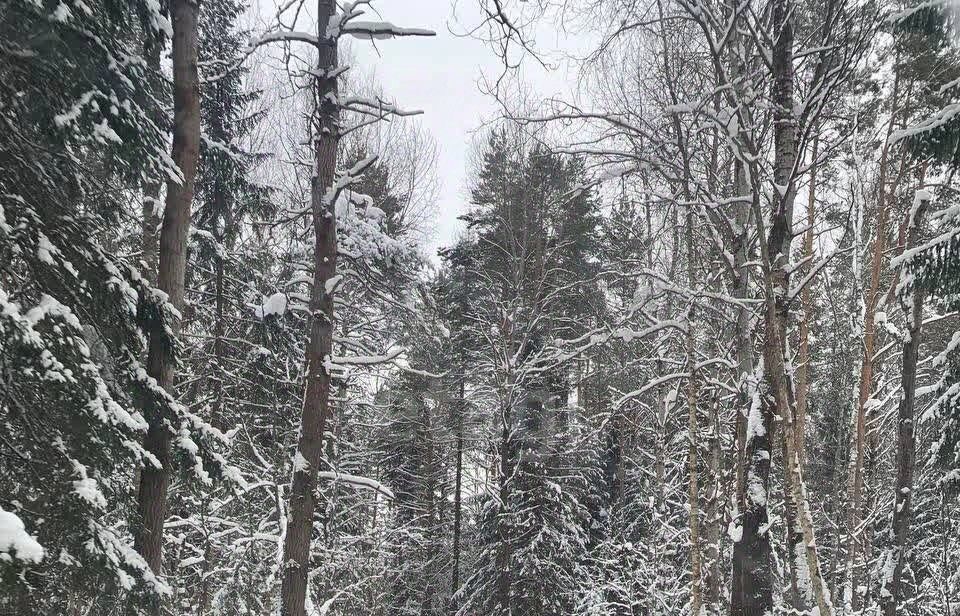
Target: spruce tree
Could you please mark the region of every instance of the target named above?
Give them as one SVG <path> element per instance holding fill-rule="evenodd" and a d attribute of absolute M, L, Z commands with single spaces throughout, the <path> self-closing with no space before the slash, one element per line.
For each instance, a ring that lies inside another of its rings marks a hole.
<path fill-rule="evenodd" d="M 145 354 L 144 331 L 167 317 L 168 309 L 141 277 L 137 265 L 119 251 L 126 195 L 151 177 L 178 177 L 167 155 L 163 127 L 156 124 L 164 96 L 143 96 L 161 81 L 140 58 L 140 39 L 165 40 L 171 25 L 153 1 L 93 3 L 7 2 L 0 18 L 4 52 L 0 55 L 0 281 L 0 433 L 0 490 L 5 517 L 13 516 L 44 551 L 22 552 L 4 545 L 0 568 L 0 609 L 21 613 L 60 613 L 75 608 L 103 612 L 119 590 L 169 591 L 134 550 L 126 523 L 134 468 L 154 461 L 140 444 L 147 427 L 141 409 L 148 405 L 166 406 L 169 400 L 154 388 L 141 363 Z M 91 586 L 105 589 L 94 596 Z"/>
<path fill-rule="evenodd" d="M 445 256 L 453 271 L 465 276 L 460 285 L 474 290 L 465 315 L 477 347 L 472 351 L 480 371 L 477 386 L 489 391 L 491 435 L 496 467 L 495 490 L 485 498 L 477 530 L 478 557 L 475 570 L 458 594 L 462 613 L 479 612 L 493 614 L 567 614 L 576 603 L 586 577 L 583 568 L 588 539 L 587 469 L 573 469 L 570 442 L 577 422 L 568 403 L 570 364 L 548 360 L 555 340 L 575 337 L 598 314 L 596 290 L 590 283 L 572 284 L 574 280 L 588 280 L 595 266 L 596 200 L 587 188 L 580 161 L 551 153 L 543 146 L 524 147 L 521 133 L 497 130 L 491 136 L 483 152 L 482 166 L 472 193 L 472 207 L 464 217 L 470 233 Z"/>
<path fill-rule="evenodd" d="M 960 160 L 960 105 L 957 101 L 960 72 L 960 50 L 953 41 L 954 19 L 945 7 L 919 4 L 893 16 L 893 29 L 901 56 L 902 71 L 919 84 L 920 94 L 911 110 L 911 125 L 894 135 L 906 144 L 906 154 L 931 167 L 930 173 L 941 169 L 947 178 L 952 179 Z M 960 306 L 960 214 L 953 202 L 957 198 L 948 188 L 940 196 L 945 199 L 942 209 L 930 215 L 930 238 L 917 247 L 906 251 L 897 261 L 905 264 L 910 273 L 900 291 L 911 292 L 918 287 L 945 310 L 957 310 Z M 953 486 L 960 485 L 960 343 L 960 336 L 955 334 L 944 349 L 933 361 L 941 375 L 936 384 L 936 400 L 923 414 L 921 422 L 936 416 L 942 423 L 942 432 L 934 448 L 936 456 L 945 469 L 944 483 Z M 913 201 L 930 199 L 929 190 L 924 189 Z"/>

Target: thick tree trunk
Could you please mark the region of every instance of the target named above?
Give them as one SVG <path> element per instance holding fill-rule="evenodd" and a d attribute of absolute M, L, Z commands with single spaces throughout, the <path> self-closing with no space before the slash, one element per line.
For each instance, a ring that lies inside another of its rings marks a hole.
<path fill-rule="evenodd" d="M 901 384 L 902 392 L 898 406 L 898 433 L 896 459 L 897 473 L 892 527 L 893 543 L 890 556 L 893 566 L 887 578 L 882 580 L 883 588 L 880 599 L 884 616 L 896 616 L 899 612 L 899 605 L 903 598 L 902 579 L 909 542 L 912 519 L 913 483 L 916 454 L 914 409 L 919 345 L 921 336 L 923 296 L 923 289 L 915 288 L 908 302 L 903 304 L 906 315 L 906 331 L 902 351 L 902 373 Z M 919 199 L 911 213 L 911 219 L 908 223 L 907 247 L 918 245 L 923 210 L 927 204 Z M 900 280 L 907 278 L 905 272 Z"/>
<path fill-rule="evenodd" d="M 741 515 L 740 530 L 734 550 L 734 589 L 739 593 L 732 596 L 730 613 L 734 616 L 752 616 L 769 613 L 773 605 L 773 594 L 771 564 L 771 548 L 768 525 L 768 494 L 771 454 L 771 429 L 773 420 L 770 406 L 754 400 L 746 426 L 745 447 L 745 489 L 744 504 Z"/>
<path fill-rule="evenodd" d="M 768 483 L 770 459 L 770 439 L 765 427 L 770 425 L 769 419 L 762 416 L 760 407 L 756 409 L 753 426 L 749 421 L 754 401 L 754 355 L 749 308 L 740 304 L 737 308 L 735 339 L 738 367 L 738 411 L 736 415 L 736 511 L 735 524 L 740 532 L 734 538 L 732 562 L 730 612 L 732 616 L 749 616 L 755 614 L 763 614 L 773 607 L 769 533 L 760 531 L 767 526 L 766 491 Z M 734 295 L 739 299 L 747 299 L 750 290 L 748 262 L 750 258 L 748 242 L 752 206 L 745 202 L 738 211 L 736 220 L 740 235 L 736 238 Z M 735 171 L 737 196 L 747 195 L 750 191 L 742 163 L 738 162 Z M 754 488 L 748 495 L 748 483 Z M 754 429 L 748 434 L 748 426 Z"/>
<path fill-rule="evenodd" d="M 765 308 L 764 372 L 772 397 L 773 406 L 765 415 L 777 414 L 783 423 L 782 429 L 785 472 L 784 494 L 788 495 L 786 524 L 795 536 L 793 545 L 788 546 L 794 585 L 798 591 L 800 602 L 811 601 L 823 616 L 832 616 L 834 612 L 829 590 L 823 579 L 797 444 L 796 408 L 792 380 L 785 363 L 787 325 L 789 318 L 789 263 L 795 193 L 794 177 L 797 158 L 797 128 L 794 108 L 793 23 L 793 8 L 790 0 L 777 0 L 773 6 L 772 21 L 776 38 L 772 50 L 774 125 L 774 185 L 779 197 L 774 199 L 774 209 L 770 217 L 771 226 L 766 244 L 761 244 L 765 292 Z M 798 575 L 805 567 L 805 576 Z"/>
<path fill-rule="evenodd" d="M 334 99 L 337 91 L 337 40 L 324 38 L 328 24 L 336 9 L 335 0 L 318 0 L 317 30 L 322 42 L 318 50 L 317 92 L 313 131 L 315 164 L 311 190 L 311 201 L 315 239 L 314 252 L 314 271 L 310 301 L 311 318 L 308 345 L 306 351 L 306 383 L 302 406 L 298 452 L 306 462 L 295 467 L 289 502 L 289 519 L 284 544 L 284 569 L 281 592 L 281 613 L 285 616 L 304 616 L 315 506 L 317 476 L 322 456 L 324 432 L 332 414 L 330 395 L 331 377 L 326 368 L 326 359 L 332 355 L 334 305 L 332 289 L 327 289 L 327 282 L 336 275 L 337 243 L 335 203 L 328 191 L 334 185 L 339 137 L 339 110 Z"/>
<path fill-rule="evenodd" d="M 174 92 L 174 128 L 172 157 L 183 175 L 181 183 L 169 182 L 159 243 L 157 286 L 168 295 L 169 300 L 179 311 L 183 306 L 187 243 L 200 143 L 200 120 L 197 48 L 199 5 L 188 0 L 173 0 L 170 5 L 173 27 L 172 51 Z M 171 462 L 170 446 L 172 431 L 169 421 L 158 408 L 154 410 L 144 445 L 160 462 L 160 469 L 149 464 L 141 471 L 138 510 L 140 527 L 135 546 L 156 575 L 162 574 L 162 548 Z M 164 336 L 154 333 L 150 338 L 147 366 L 147 372 L 162 387 L 172 393 L 175 364 Z M 173 334 L 178 333 L 180 324 L 177 319 L 172 325 Z"/>

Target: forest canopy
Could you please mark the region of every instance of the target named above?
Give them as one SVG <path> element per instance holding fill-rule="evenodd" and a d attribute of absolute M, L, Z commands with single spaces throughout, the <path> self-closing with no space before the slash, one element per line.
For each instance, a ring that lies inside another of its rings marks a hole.
<path fill-rule="evenodd" d="M 405 3 L 369 0 L 0 0 L 0 613 L 81 615 L 420 616 L 945 616 L 960 610 L 960 161 L 960 36 L 955 2 L 934 0 L 429 0 L 432 23 L 406 23 Z M 483 96 L 496 116 L 472 118 L 458 199 L 448 202 L 446 152 L 416 106 Z M 367 61 L 413 43 L 428 51 L 402 77 L 437 74 L 422 100 L 393 100 Z M 456 37 L 480 44 L 493 72 L 454 57 L 472 90 L 445 92 L 439 59 Z M 538 71 L 563 81 L 567 89 L 552 94 L 529 77 Z"/>

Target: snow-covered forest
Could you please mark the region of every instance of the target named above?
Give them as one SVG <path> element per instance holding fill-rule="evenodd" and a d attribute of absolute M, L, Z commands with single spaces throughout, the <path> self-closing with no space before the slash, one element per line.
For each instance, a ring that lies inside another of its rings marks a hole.
<path fill-rule="evenodd" d="M 0 0 L 0 615 L 475 616 L 947 616 L 960 613 L 960 177 L 960 7 L 947 0 L 439 0 L 431 23 L 408 23 L 410 0 Z M 408 73 L 427 77 L 452 38 L 471 39 L 491 62 L 461 64 L 471 86 L 460 91 L 440 77 L 414 97 L 397 100 L 370 64 L 409 44 L 427 50 Z M 496 112 L 472 121 L 458 179 L 439 173 L 455 153 L 440 147 L 419 106 L 476 95 Z M 531 76 L 546 74 L 565 84 L 555 91 Z"/>

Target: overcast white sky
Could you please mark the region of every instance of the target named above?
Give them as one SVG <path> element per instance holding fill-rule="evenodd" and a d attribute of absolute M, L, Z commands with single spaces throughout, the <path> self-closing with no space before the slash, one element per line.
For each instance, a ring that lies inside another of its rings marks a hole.
<path fill-rule="evenodd" d="M 435 31 L 438 36 L 429 38 L 412 37 L 372 43 L 357 41 L 350 46 L 364 68 L 373 72 L 385 95 L 404 108 L 422 110 L 421 122 L 437 141 L 440 189 L 434 240 L 428 251 L 433 254 L 437 247 L 450 244 L 454 238 L 465 197 L 466 156 L 470 146 L 471 134 L 485 121 L 495 116 L 496 103 L 481 93 L 478 80 L 483 72 L 491 73 L 499 68 L 498 60 L 483 43 L 472 38 L 454 36 L 450 31 L 463 32 L 464 26 L 455 22 L 451 0 L 380 0 L 376 6 L 382 18 L 402 26 L 425 28 Z M 461 11 L 472 6 L 460 6 Z M 460 20 L 466 22 L 468 15 Z"/>
<path fill-rule="evenodd" d="M 421 110 L 425 113 L 419 119 L 438 143 L 438 174 L 441 184 L 437 209 L 436 233 L 431 252 L 438 246 L 449 244 L 454 237 L 465 196 L 465 182 L 466 156 L 473 131 L 496 114 L 495 102 L 483 95 L 478 84 L 482 72 L 490 73 L 498 69 L 498 60 L 483 43 L 471 38 L 453 36 L 447 26 L 459 33 L 464 29 L 453 22 L 451 0 L 380 0 L 378 8 L 385 19 L 404 26 L 428 28 L 436 32 L 437 37 L 423 38 L 419 37 L 380 41 L 375 44 L 357 41 L 352 46 L 361 64 L 372 69 L 386 96 L 396 101 L 401 107 Z"/>
<path fill-rule="evenodd" d="M 436 37 L 424 38 L 417 37 L 378 41 L 375 46 L 359 40 L 352 44 L 352 49 L 365 70 L 372 70 L 386 97 L 393 100 L 402 107 L 422 110 L 421 122 L 438 142 L 438 173 L 441 185 L 437 214 L 435 238 L 429 250 L 451 243 L 458 228 L 458 217 L 468 196 L 465 189 L 467 156 L 476 129 L 497 116 L 497 103 L 481 91 L 480 83 L 483 75 L 494 78 L 501 73 L 500 60 L 487 45 L 473 38 L 460 36 L 468 27 L 478 24 L 481 18 L 476 0 L 458 0 L 455 14 L 452 0 L 379 0 L 373 4 L 380 14 L 379 18 L 401 26 L 425 28 L 435 31 Z M 563 78 L 558 74 L 549 74 L 541 70 L 526 70 L 525 80 L 543 94 L 562 89 Z"/>

